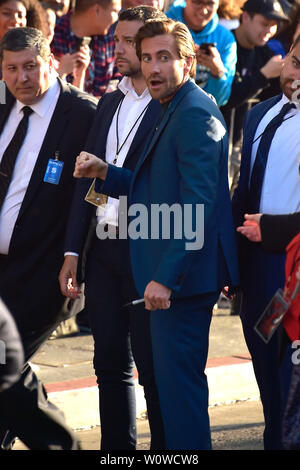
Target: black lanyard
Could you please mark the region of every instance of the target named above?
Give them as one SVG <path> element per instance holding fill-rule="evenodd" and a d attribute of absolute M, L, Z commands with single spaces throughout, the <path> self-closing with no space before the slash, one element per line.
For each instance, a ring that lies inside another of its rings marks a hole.
<path fill-rule="evenodd" d="M 126 95 L 125 95 L 120 102 L 117 112 L 116 123 L 116 128 L 117 146 L 116 155 L 113 161 L 114 166 L 117 162 L 119 154 L 125 144 L 131 133 L 140 119 L 147 109 L 150 103 L 150 100 L 149 102 L 142 111 L 139 115 L 138 117 L 129 131 L 125 139 L 119 148 L 119 134 L 118 130 L 119 124 L 119 116 L 121 107 L 124 99 Z"/>

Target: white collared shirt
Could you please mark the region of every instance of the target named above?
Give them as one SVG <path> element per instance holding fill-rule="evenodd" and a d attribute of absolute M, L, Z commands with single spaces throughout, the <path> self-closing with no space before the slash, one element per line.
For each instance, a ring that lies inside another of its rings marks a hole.
<path fill-rule="evenodd" d="M 135 91 L 130 77 L 123 77 L 118 86 L 120 90 L 125 96 L 114 115 L 113 119 L 111 123 L 107 138 L 106 147 L 106 161 L 111 164 L 116 157 L 117 149 L 117 131 L 116 126 L 118 113 L 118 125 L 119 149 L 129 133 L 129 135 L 118 156 L 116 164 L 117 167 L 122 167 L 133 140 L 146 111 L 146 107 L 152 99 L 147 87 L 140 96 Z M 109 197 L 105 208 L 99 207 L 97 210 L 97 217 L 98 223 L 118 226 L 118 216 L 119 200 L 114 198 Z M 140 118 L 132 130 L 132 127 L 140 115 Z M 145 111 L 141 116 L 144 109 Z"/>
<path fill-rule="evenodd" d="M 300 105 L 296 103 L 296 109 L 292 109 L 285 117 L 283 122 L 276 132 L 271 145 L 268 157 L 264 178 L 261 197 L 260 208 L 260 213 L 277 214 L 285 214 L 300 211 L 300 181 L 299 174 L 300 152 Z M 265 114 L 258 126 L 255 136 L 254 141 L 262 134 L 268 124 L 280 111 L 284 104 L 290 101 L 284 94 L 282 99 Z M 252 171 L 260 139 L 259 139 L 252 145 L 251 168 Z"/>
<path fill-rule="evenodd" d="M 8 254 L 10 242 L 16 221 L 33 171 L 52 116 L 60 93 L 60 85 L 54 75 L 49 88 L 38 102 L 30 106 L 34 111 L 29 117 L 29 123 L 27 133 L 17 158 L 15 165 L 11 183 L 0 212 L 0 254 Z M 23 116 L 22 108 L 25 107 L 23 103 L 16 101 L 11 111 L 0 137 L 0 163 L 4 152 L 11 140 Z"/>

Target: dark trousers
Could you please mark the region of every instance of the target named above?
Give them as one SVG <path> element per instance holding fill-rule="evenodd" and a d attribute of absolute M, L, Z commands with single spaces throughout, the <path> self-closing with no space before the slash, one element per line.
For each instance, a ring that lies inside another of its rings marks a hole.
<path fill-rule="evenodd" d="M 261 248 L 254 246 L 249 246 L 247 266 L 247 282 L 243 281 L 243 292 L 241 312 L 241 317 L 245 339 L 250 353 L 263 407 L 265 421 L 264 440 L 264 446 L 266 450 L 282 449 L 282 419 L 288 392 L 292 365 L 290 348 L 286 348 L 282 356 L 282 335 L 280 329 L 274 334 L 268 344 L 264 343 L 254 330 L 254 326 L 278 288 L 284 287 L 284 256 L 265 253 Z"/>
<path fill-rule="evenodd" d="M 208 385 L 205 370 L 208 352 L 209 340 L 209 331 L 212 315 L 212 310 L 221 292 L 215 292 L 192 297 L 172 300 L 170 308 L 166 310 L 157 310 L 151 313 L 151 331 L 153 347 L 155 375 L 157 383 L 165 429 L 166 449 L 171 450 L 211 450 L 210 427 L 208 409 Z"/>
<path fill-rule="evenodd" d="M 154 377 L 152 350 L 150 333 L 149 312 L 144 309 L 143 304 L 124 309 L 123 305 L 139 297 L 134 285 L 130 264 L 128 240 L 99 240 L 95 237 L 89 251 L 86 269 L 85 285 L 86 307 L 89 317 L 89 322 L 95 342 L 94 366 L 99 386 L 100 401 L 101 445 L 101 450 L 115 450 L 136 449 L 136 411 L 135 390 L 133 373 L 134 361 L 138 370 L 139 382 L 143 387 L 147 406 L 149 424 L 151 432 L 151 449 L 159 450 L 165 448 L 163 424 L 157 390 Z"/>
<path fill-rule="evenodd" d="M 0 293 L 7 306 L 17 321 L 18 329 L 23 343 L 25 362 L 22 375 L 18 382 L 4 392 L 0 394 L 0 446 L 6 441 L 7 446 L 16 435 L 32 450 L 74 450 L 80 448 L 75 436 L 65 423 L 62 415 L 58 409 L 47 400 L 47 395 L 43 386 L 28 364 L 29 360 L 39 348 L 49 337 L 51 333 L 58 325 L 60 321 L 58 309 L 55 316 L 50 321 L 50 314 L 44 316 L 49 320 L 43 322 L 43 314 L 50 302 L 44 303 L 42 295 L 38 299 L 38 291 L 35 300 L 36 310 L 32 311 L 27 299 L 18 294 L 18 282 L 12 283 L 13 274 L 10 268 L 10 260 L 2 256 L 0 260 Z M 34 321 L 37 317 L 40 321 Z"/>
<path fill-rule="evenodd" d="M 1 418 L 0 427 L 1 440 L 6 436 L 7 444 L 16 436 L 31 450 L 75 450 L 79 448 L 77 439 L 71 430 L 67 426 L 61 413 L 55 406 L 48 401 L 46 392 L 42 384 L 27 363 L 18 382 L 6 391 L 0 394 L 0 414 Z M 47 340 L 53 329 L 53 325 L 38 336 L 31 337 L 31 343 L 27 338 L 23 341 L 25 348 L 25 361 L 29 360 L 40 344 Z M 9 435 L 6 434 L 9 429 Z"/>

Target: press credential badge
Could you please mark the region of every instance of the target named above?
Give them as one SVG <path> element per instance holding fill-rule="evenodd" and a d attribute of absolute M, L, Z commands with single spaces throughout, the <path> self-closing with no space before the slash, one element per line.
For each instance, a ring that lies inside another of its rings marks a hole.
<path fill-rule="evenodd" d="M 55 158 L 53 159 L 49 159 L 45 175 L 43 181 L 52 184 L 58 185 L 59 183 L 64 164 L 64 162 L 63 162 L 58 159 L 59 157 L 59 151 L 55 152 Z"/>

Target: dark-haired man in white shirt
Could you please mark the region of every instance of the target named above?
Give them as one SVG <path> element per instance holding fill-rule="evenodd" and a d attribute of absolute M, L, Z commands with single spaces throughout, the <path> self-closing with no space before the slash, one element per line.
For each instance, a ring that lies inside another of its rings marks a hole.
<path fill-rule="evenodd" d="M 0 105 L 0 294 L 15 320 L 24 346 L 25 363 L 29 360 L 41 344 L 46 341 L 61 320 L 60 315 L 64 301 L 57 280 L 58 273 L 63 257 L 63 240 L 68 212 L 73 191 L 73 168 L 76 155 L 83 146 L 94 116 L 97 101 L 92 97 L 57 79 L 48 42 L 39 30 L 32 28 L 15 28 L 7 32 L 0 43 L 0 56 L 3 79 L 6 85 L 6 103 Z M 1 419 L 0 444 L 4 449 L 11 446 L 11 435 L 2 436 L 8 428 L 31 449 L 77 449 L 77 441 L 47 403 L 45 393 L 28 364 L 25 364 L 21 379 L 0 398 L 0 411 Z"/>
<path fill-rule="evenodd" d="M 298 37 L 286 58 L 280 79 L 283 94 L 256 105 L 247 116 L 244 128 L 244 137 L 240 179 L 233 198 L 233 207 L 236 227 L 242 226 L 245 213 L 287 214 L 300 211 L 300 191 L 299 168 L 300 137 L 299 132 L 300 119 L 299 89 L 300 71 L 300 37 Z M 285 256 L 280 254 L 270 254 L 259 244 L 241 237 L 240 244 L 241 286 L 243 296 L 241 315 L 246 341 L 253 360 L 253 364 L 262 400 L 266 424 L 264 439 L 266 449 L 281 449 L 281 418 L 286 396 L 291 361 L 290 357 L 279 368 L 280 336 L 277 331 L 272 337 L 269 343 L 265 344 L 255 332 L 253 328 L 278 288 L 284 288 L 284 266 Z"/>

